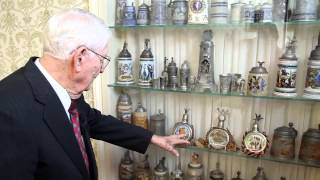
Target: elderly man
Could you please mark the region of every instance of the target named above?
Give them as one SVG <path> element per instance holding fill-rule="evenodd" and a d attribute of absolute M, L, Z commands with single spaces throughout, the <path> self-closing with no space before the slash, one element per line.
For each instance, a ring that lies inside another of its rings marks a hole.
<path fill-rule="evenodd" d="M 99 74 L 103 72 L 111 59 L 106 55 L 111 34 L 104 23 L 92 14 L 78 9 L 65 11 L 53 16 L 48 22 L 44 35 L 43 57 L 31 57 L 27 64 L 1 81 L 0 88 L 0 180 L 97 180 L 97 170 L 93 152 L 90 142 L 90 138 L 98 139 L 139 152 L 144 153 L 151 142 L 172 153 L 178 155 L 174 148 L 174 144 L 187 144 L 186 140 L 179 139 L 183 136 L 157 136 L 146 130 L 120 121 L 114 117 L 104 115 L 99 111 L 90 107 L 83 98 L 82 92 L 88 90 L 92 82 Z"/>

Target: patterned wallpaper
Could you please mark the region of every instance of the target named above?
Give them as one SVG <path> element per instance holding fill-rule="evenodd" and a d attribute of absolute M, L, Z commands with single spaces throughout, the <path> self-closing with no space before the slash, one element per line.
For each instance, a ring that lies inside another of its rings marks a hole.
<path fill-rule="evenodd" d="M 42 29 L 49 18 L 51 14 L 53 14 L 60 9 L 76 7 L 86 9 L 88 9 L 88 0 L 0 0 L 0 80 L 26 63 L 30 56 L 40 56 L 42 51 L 41 36 Z"/>
<path fill-rule="evenodd" d="M 41 56 L 42 52 L 42 46 L 41 33 L 49 17 L 56 12 L 62 9 L 73 8 L 79 8 L 88 10 L 89 3 L 88 0 L 0 0 L 0 80 L 25 64 L 31 56 Z M 85 98 L 90 105 L 93 105 L 93 94 L 92 90 L 85 93 Z M 97 145 L 94 141 L 93 146 Z"/>

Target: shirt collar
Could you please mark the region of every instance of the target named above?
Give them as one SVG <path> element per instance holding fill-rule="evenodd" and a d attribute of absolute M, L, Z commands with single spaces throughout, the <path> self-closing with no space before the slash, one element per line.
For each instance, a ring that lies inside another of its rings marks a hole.
<path fill-rule="evenodd" d="M 69 114 L 68 110 L 70 106 L 71 102 L 70 96 L 69 95 L 65 89 L 53 78 L 41 64 L 38 57 L 38 59 L 35 62 L 35 64 L 48 81 L 56 93 L 64 108 L 66 113 L 68 116 L 69 118 Z"/>

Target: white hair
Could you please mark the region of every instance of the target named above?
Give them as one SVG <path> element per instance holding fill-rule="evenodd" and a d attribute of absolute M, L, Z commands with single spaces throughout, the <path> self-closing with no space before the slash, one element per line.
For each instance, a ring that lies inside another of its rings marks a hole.
<path fill-rule="evenodd" d="M 94 50 L 103 50 L 108 43 L 111 37 L 111 32 L 104 23 L 103 21 L 94 15 L 86 11 L 79 9 L 70 9 L 57 14 L 52 16 L 49 20 L 43 34 L 43 52 L 48 53 L 53 56 L 60 59 L 65 59 L 77 48 L 82 45 Z"/>

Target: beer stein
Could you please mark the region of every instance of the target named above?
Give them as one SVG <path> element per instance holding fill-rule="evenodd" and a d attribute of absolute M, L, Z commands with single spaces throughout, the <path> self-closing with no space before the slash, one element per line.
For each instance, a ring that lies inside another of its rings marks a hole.
<path fill-rule="evenodd" d="M 135 26 L 136 24 L 136 16 L 135 7 L 133 3 L 132 4 L 131 6 L 126 5 L 124 8 L 123 13 L 122 25 L 125 26 Z"/>
<path fill-rule="evenodd" d="M 295 141 L 297 134 L 297 129 L 296 131 L 293 127 L 293 123 L 289 123 L 289 127 L 284 126 L 276 128 L 274 131 L 274 132 L 271 149 L 270 153 L 271 155 L 280 159 L 291 160 L 289 159 L 294 159 L 295 155 Z"/>
<path fill-rule="evenodd" d="M 227 23 L 228 21 L 228 1 L 226 0 L 211 0 L 209 11 L 209 19 L 210 23 Z"/>
<path fill-rule="evenodd" d="M 224 178 L 224 174 L 220 169 L 220 165 L 218 161 L 216 164 L 216 169 L 210 172 L 210 180 L 223 180 Z"/>
<path fill-rule="evenodd" d="M 188 1 L 184 0 L 175 0 L 174 2 L 173 0 L 172 11 L 172 23 L 178 25 L 180 25 L 187 24 L 188 20 Z"/>
<path fill-rule="evenodd" d="M 139 78 L 138 85 L 147 87 L 151 87 L 152 85 L 152 81 L 154 77 L 154 57 L 151 51 L 150 45 L 150 41 L 149 39 L 145 39 L 145 46 L 143 51 L 141 55 L 140 54 L 139 71 Z"/>
<path fill-rule="evenodd" d="M 169 179 L 169 175 L 167 167 L 165 165 L 165 157 L 163 157 L 159 162 L 155 168 L 154 167 L 153 180 L 167 180 Z"/>
<path fill-rule="evenodd" d="M 165 134 L 165 115 L 159 110 L 158 114 L 155 114 L 150 117 L 150 129 L 154 134 L 164 136 Z"/>
<path fill-rule="evenodd" d="M 231 4 L 231 23 L 233 23 L 238 24 L 236 23 L 241 23 L 241 10 L 243 5 L 244 7 L 245 3 L 239 2 Z"/>
<path fill-rule="evenodd" d="M 259 64 L 259 66 L 255 67 L 253 67 L 249 73 L 248 78 L 248 86 L 247 91 L 248 89 L 248 95 L 255 96 L 266 96 L 268 93 L 268 73 L 265 67 L 263 67 L 263 63 L 265 62 L 258 62 Z"/>
<path fill-rule="evenodd" d="M 138 180 L 147 180 L 151 179 L 151 173 L 150 166 L 148 160 L 148 155 L 146 155 L 143 161 L 139 162 L 138 161 L 137 167 L 135 173 L 135 178 L 133 179 Z"/>
<path fill-rule="evenodd" d="M 147 129 L 148 129 L 148 121 L 147 112 L 145 108 L 143 107 L 141 103 L 138 103 L 138 105 L 135 111 L 134 113 L 133 111 L 133 118 L 132 120 L 134 125 Z"/>
<path fill-rule="evenodd" d="M 310 128 L 305 132 L 303 134 L 300 150 L 299 155 L 299 159 L 307 162 L 317 164 L 319 165 L 320 163 L 320 153 L 319 149 L 320 145 L 320 124 L 319 124 L 317 129 Z"/>
<path fill-rule="evenodd" d="M 197 78 L 196 85 L 196 91 L 198 91 L 202 92 L 206 90 L 212 91 L 216 91 L 216 87 L 214 79 L 214 56 L 213 58 L 214 52 L 214 45 L 212 39 L 213 37 L 212 30 L 205 30 L 203 34 L 202 41 L 200 47 L 199 65 Z"/>
<path fill-rule="evenodd" d="M 132 57 L 130 53 L 127 48 L 127 43 L 125 40 L 122 51 L 119 54 L 117 58 L 117 83 L 120 84 L 130 84 L 134 83 L 133 71 L 131 70 L 133 69 L 132 64 Z"/>
<path fill-rule="evenodd" d="M 183 61 L 185 62 L 181 65 L 180 72 L 180 88 L 183 90 L 187 90 L 189 88 L 190 84 L 190 70 L 189 63 L 187 61 Z"/>
<path fill-rule="evenodd" d="M 294 12 L 294 17 L 293 15 L 294 20 L 299 21 L 312 21 L 316 20 L 317 16 L 317 5 L 316 7 L 317 1 L 315 0 L 296 0 L 296 6 Z"/>
<path fill-rule="evenodd" d="M 134 165 L 129 153 L 129 151 L 128 149 L 125 153 L 125 154 L 119 166 L 119 179 L 122 180 L 133 180 L 134 178 Z"/>
<path fill-rule="evenodd" d="M 296 56 L 296 43 L 295 36 L 289 43 L 286 48 L 286 50 L 284 54 L 280 57 L 280 60 L 278 64 L 279 69 L 277 73 L 277 77 L 276 86 L 273 94 L 277 96 L 293 97 L 297 95 L 296 90 L 296 83 L 297 71 L 298 59 Z"/>
<path fill-rule="evenodd" d="M 204 171 L 202 163 L 201 164 L 199 154 L 194 153 L 193 152 L 191 161 L 192 162 L 188 163 L 187 174 L 187 179 L 190 180 L 196 179 L 197 180 L 204 180 Z"/>
<path fill-rule="evenodd" d="M 309 59 L 307 72 L 305 85 L 304 94 L 303 96 L 307 98 L 318 99 L 320 99 L 320 34 L 319 32 L 318 40 L 318 44 L 315 49 L 311 51 L 310 57 Z"/>
<path fill-rule="evenodd" d="M 137 20 L 137 25 L 148 25 L 150 22 L 150 17 L 149 6 L 144 3 L 142 4 L 138 7 Z"/>
<path fill-rule="evenodd" d="M 255 8 L 253 4 L 252 4 L 250 0 L 249 4 L 245 4 L 242 6 L 241 13 L 241 18 L 242 22 L 247 23 L 254 23 L 255 12 Z"/>
<path fill-rule="evenodd" d="M 151 25 L 165 25 L 167 22 L 166 1 L 167 0 L 151 0 Z"/>
<path fill-rule="evenodd" d="M 127 2 L 127 0 L 116 0 L 116 13 L 115 18 L 116 16 L 115 20 L 116 18 L 115 24 L 118 25 L 122 25 L 122 21 L 124 13 L 124 7 L 126 6 Z"/>
<path fill-rule="evenodd" d="M 175 62 L 174 61 L 172 57 L 171 61 L 167 67 L 168 77 L 168 83 L 167 87 L 169 88 L 176 89 L 178 86 L 178 76 L 177 78 L 178 73 L 178 69 Z"/>
<path fill-rule="evenodd" d="M 129 123 L 131 123 L 132 117 L 132 103 L 131 98 L 127 93 L 123 92 L 122 92 L 119 97 L 117 103 L 117 118 L 122 121 Z"/>

